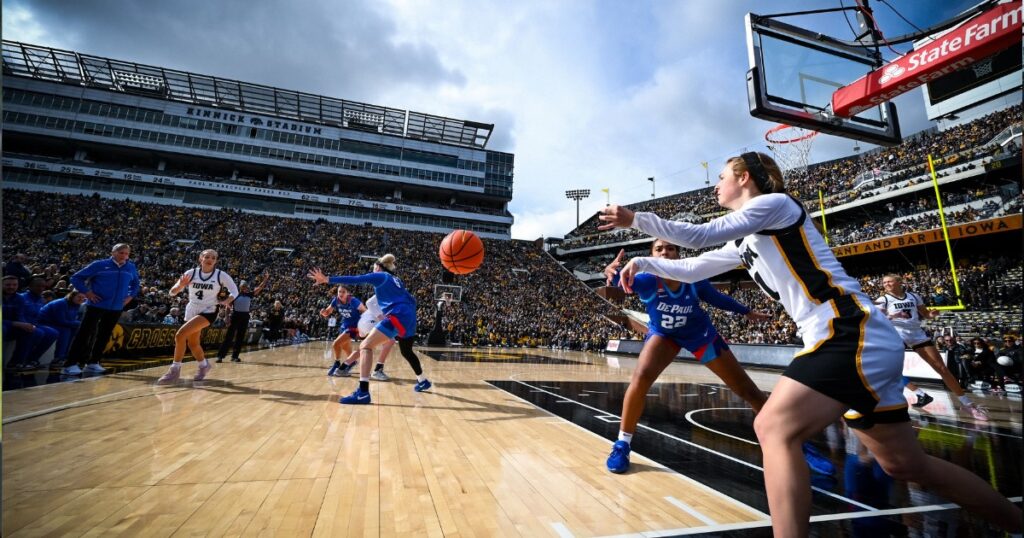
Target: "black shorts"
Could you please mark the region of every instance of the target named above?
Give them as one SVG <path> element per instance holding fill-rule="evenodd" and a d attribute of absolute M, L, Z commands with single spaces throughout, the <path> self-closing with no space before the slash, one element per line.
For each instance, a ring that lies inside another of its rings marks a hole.
<path fill-rule="evenodd" d="M 215 312 L 211 313 L 200 313 L 197 315 L 204 318 L 211 324 L 209 325 L 213 325 L 213 324 L 217 318 L 217 314 L 218 313 Z"/>

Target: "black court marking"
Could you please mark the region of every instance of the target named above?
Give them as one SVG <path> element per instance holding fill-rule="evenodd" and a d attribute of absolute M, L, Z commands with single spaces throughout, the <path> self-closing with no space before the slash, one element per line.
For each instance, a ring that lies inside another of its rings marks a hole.
<path fill-rule="evenodd" d="M 701 408 L 699 424 L 742 439 L 756 440 L 752 428 L 753 413 L 743 409 L 747 405 L 730 391 L 712 385 L 659 383 L 652 389 L 660 398 L 648 398 L 640 424 L 668 435 L 640 428 L 631 445 L 640 454 L 762 512 L 768 513 L 762 472 L 733 459 L 761 467 L 760 447 L 695 426 L 685 419 L 686 413 Z M 970 536 L 990 536 L 976 531 L 987 527 L 961 509 L 915 514 L 908 517 L 893 515 L 845 520 L 841 516 L 865 511 L 864 505 L 882 510 L 947 502 L 902 482 L 894 482 L 874 467 L 861 465 L 858 456 L 847 457 L 846 444 L 840 438 L 830 456 L 837 469 L 835 477 L 813 476 L 813 486 L 862 504 L 858 506 L 823 493 L 813 494 L 812 516 L 838 515 L 836 519 L 813 523 L 811 531 L 815 536 L 889 536 L 870 531 L 915 521 L 927 526 L 951 517 L 961 521 Z M 975 432 L 970 439 L 949 419 L 949 424 L 919 423 L 921 440 L 927 452 L 966 467 L 993 484 L 1007 497 L 1021 496 L 1021 441 L 1018 432 L 992 426 L 992 432 Z M 502 380 L 487 382 L 611 441 L 617 437 L 622 400 L 628 383 L 531 381 L 523 382 Z M 770 528 L 715 531 L 716 536 L 770 536 Z M 813 442 L 827 456 L 830 452 L 824 433 Z M 594 465 L 603 468 L 607 453 L 594 453 Z M 556 390 L 534 390 L 540 386 L 560 388 Z M 585 400 L 574 397 L 584 392 L 590 395 Z M 686 442 L 707 447 L 707 451 Z"/>
<path fill-rule="evenodd" d="M 556 358 L 530 353 L 508 353 L 484 351 L 424 351 L 427 355 L 438 361 L 457 362 L 489 362 L 540 364 L 579 364 L 579 362 Z"/>

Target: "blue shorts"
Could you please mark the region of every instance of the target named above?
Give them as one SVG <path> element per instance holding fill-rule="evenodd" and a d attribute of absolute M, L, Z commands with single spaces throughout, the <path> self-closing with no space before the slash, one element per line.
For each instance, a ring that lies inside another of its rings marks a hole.
<path fill-rule="evenodd" d="M 701 364 L 706 364 L 717 358 L 725 351 L 730 350 L 727 343 L 712 326 L 705 334 L 695 338 L 685 338 L 669 335 L 649 329 L 645 341 L 656 335 L 671 341 L 679 347 L 684 348 L 694 355 Z"/>
<path fill-rule="evenodd" d="M 343 326 L 339 327 L 338 337 L 345 335 L 347 333 L 350 337 L 354 339 L 358 338 L 359 334 L 358 327 L 352 326 L 354 327 Z"/>
<path fill-rule="evenodd" d="M 377 323 L 375 328 L 390 338 L 410 338 L 415 336 L 417 323 L 415 310 L 402 308 L 398 308 L 385 315 L 383 320 Z"/>

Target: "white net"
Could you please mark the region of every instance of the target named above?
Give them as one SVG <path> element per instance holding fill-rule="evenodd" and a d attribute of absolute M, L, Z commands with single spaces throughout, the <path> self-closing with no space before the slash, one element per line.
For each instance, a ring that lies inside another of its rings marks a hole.
<path fill-rule="evenodd" d="M 818 133 L 801 127 L 785 125 L 780 125 L 768 131 L 765 136 L 768 146 L 788 183 L 793 180 L 806 176 L 806 170 L 813 141 Z"/>

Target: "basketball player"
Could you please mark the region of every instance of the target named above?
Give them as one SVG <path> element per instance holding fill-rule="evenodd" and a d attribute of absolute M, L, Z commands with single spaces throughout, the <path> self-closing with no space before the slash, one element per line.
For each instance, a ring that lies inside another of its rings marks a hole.
<path fill-rule="evenodd" d="M 985 410 L 975 405 L 965 393 L 963 389 L 944 363 L 935 344 L 922 328 L 922 320 L 939 316 L 938 311 L 927 309 L 921 297 L 914 293 L 904 289 L 902 279 L 893 273 L 883 277 L 882 282 L 885 293 L 875 300 L 875 304 L 890 320 L 906 346 L 917 352 L 920 357 L 939 374 L 947 388 L 956 395 L 962 406 L 970 410 L 975 418 L 987 420 L 988 416 Z M 913 405 L 917 407 L 924 407 L 934 399 L 916 385 L 908 380 L 905 386 L 917 395 L 917 400 Z"/>
<path fill-rule="evenodd" d="M 432 386 L 431 382 L 425 377 L 419 360 L 412 348 L 416 326 L 416 300 L 405 288 L 404 283 L 392 274 L 396 266 L 395 255 L 385 254 L 374 263 L 372 273 L 359 276 L 337 276 L 328 278 L 319 268 L 312 268 L 307 276 L 318 284 L 326 283 L 351 285 L 360 284 L 373 284 L 384 319 L 377 323 L 360 345 L 360 376 L 359 387 L 354 393 L 339 400 L 341 404 L 371 404 L 369 389 L 370 365 L 374 349 L 383 345 L 389 339 L 395 339 L 398 343 L 400 352 L 410 365 L 416 375 L 417 381 L 414 387 L 415 392 L 423 392 Z"/>
<path fill-rule="evenodd" d="M 340 319 L 338 336 L 334 340 L 331 347 L 334 360 L 334 363 L 328 371 L 327 375 L 332 376 L 342 368 L 340 357 L 343 350 L 346 358 L 352 355 L 351 343 L 354 337 L 358 336 L 358 325 L 359 315 L 366 311 L 366 308 L 360 300 L 350 293 L 348 289 L 343 286 L 338 286 L 335 295 L 328 306 L 320 310 L 320 315 L 326 319 L 332 312 L 337 311 Z"/>
<path fill-rule="evenodd" d="M 751 309 L 720 293 L 706 279 L 689 285 L 647 273 L 636 274 L 632 289 L 645 304 L 649 317 L 648 332 L 629 386 L 625 394 L 619 435 L 606 462 L 607 469 L 614 473 L 622 473 L 628 470 L 632 438 L 644 407 L 648 391 L 658 377 L 673 360 L 681 348 L 685 348 L 713 372 L 732 390 L 749 404 L 756 414 L 768 399 L 741 367 L 725 341 L 717 332 L 708 316 L 701 307 L 701 301 L 720 309 L 741 314 L 753 321 L 764 321 L 772 317 Z M 836 467 L 809 443 L 804 443 L 803 451 L 813 472 L 832 476 Z M 651 252 L 655 258 L 674 260 L 679 259 L 679 247 L 660 238 L 652 243 Z M 625 252 L 621 249 L 619 254 L 604 270 L 608 285 L 617 285 L 618 270 Z"/>
<path fill-rule="evenodd" d="M 173 360 L 168 371 L 157 381 L 158 386 L 176 382 L 180 376 L 181 363 L 187 346 L 198 364 L 198 370 L 192 380 L 202 382 L 212 367 L 205 357 L 200 340 L 201 331 L 211 325 L 216 318 L 218 305 L 228 307 L 238 295 L 239 291 L 230 275 L 216 268 L 218 253 L 214 250 L 208 249 L 201 252 L 199 258 L 199 266 L 184 273 L 170 290 L 170 295 L 175 296 L 184 290 L 188 290 L 188 301 L 185 311 L 185 322 L 176 333 Z M 227 290 L 227 298 L 218 301 L 218 296 L 222 290 Z"/>
<path fill-rule="evenodd" d="M 357 323 L 358 338 L 365 338 L 372 330 L 376 324 L 384 319 L 375 295 L 364 303 L 365 307 Z M 395 343 L 394 339 L 389 339 L 383 344 L 374 369 L 370 377 L 374 380 L 383 381 L 389 381 L 389 376 L 383 371 L 386 361 Z M 336 361 L 336 365 L 341 364 L 333 373 L 333 375 L 340 377 L 349 377 L 352 367 L 359 359 L 359 349 L 348 354 L 347 359 L 342 363 Z M 332 375 L 332 371 L 327 374 Z"/>
<path fill-rule="evenodd" d="M 753 424 L 762 448 L 765 483 L 775 536 L 807 536 L 811 496 L 809 474 L 801 453 L 801 444 L 842 415 L 888 474 L 897 480 L 916 481 L 1011 532 L 1024 531 L 1022 512 L 975 474 L 953 463 L 925 454 L 911 426 L 901 384 L 904 350 L 898 333 L 861 290 L 858 281 L 848 276 L 811 222 L 800 202 L 786 195 L 781 173 L 773 158 L 751 151 L 727 160 L 715 189 L 718 203 L 733 212 L 703 224 L 667 221 L 651 213 L 634 213 L 627 208 L 612 205 L 602 209 L 600 229 L 632 227 L 687 248 L 701 248 L 724 243 L 723 247 L 689 259 L 634 258 L 619 273 L 624 288 L 630 290 L 638 273 L 643 272 L 692 283 L 743 265 L 762 290 L 780 302 L 797 324 L 805 345 L 786 369 Z"/>

